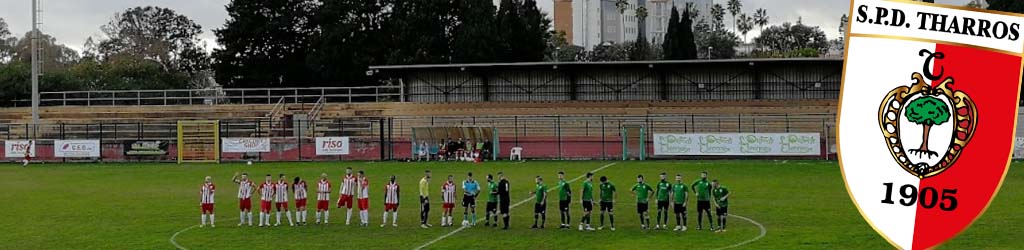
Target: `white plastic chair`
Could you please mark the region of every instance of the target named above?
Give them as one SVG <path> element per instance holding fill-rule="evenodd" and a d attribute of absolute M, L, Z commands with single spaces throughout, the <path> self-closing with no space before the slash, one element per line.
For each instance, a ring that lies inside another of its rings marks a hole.
<path fill-rule="evenodd" d="M 518 146 L 516 147 L 511 148 L 510 156 L 510 160 L 522 160 L 522 154 L 523 148 Z"/>

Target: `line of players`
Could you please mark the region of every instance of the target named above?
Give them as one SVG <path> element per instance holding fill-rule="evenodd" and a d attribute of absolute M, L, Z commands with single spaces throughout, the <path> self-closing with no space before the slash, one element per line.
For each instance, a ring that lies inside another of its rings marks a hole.
<path fill-rule="evenodd" d="M 636 200 L 636 210 L 641 222 L 641 228 L 645 230 L 650 228 L 649 202 L 653 196 L 657 203 L 657 216 L 653 229 L 667 231 L 669 219 L 669 204 L 672 204 L 676 222 L 675 231 L 687 231 L 687 205 L 691 192 L 697 196 L 698 230 L 702 230 L 704 213 L 713 232 L 725 232 L 727 223 L 729 190 L 716 180 L 708 182 L 706 171 L 701 173 L 701 178 L 689 185 L 683 182 L 681 173 L 675 176 L 675 183 L 669 183 L 666 173 L 661 173 L 659 182 L 653 188 L 645 182 L 643 175 L 637 175 L 637 181 L 630 190 Z M 276 222 L 273 226 L 280 226 L 282 211 L 291 226 L 307 224 L 306 213 L 307 183 L 297 176 L 290 185 L 283 173 L 275 183 L 268 174 L 263 184 L 256 186 L 244 172 L 240 178 L 237 173 L 231 179 L 239 185 L 240 217 L 238 226 L 252 225 L 251 198 L 255 190 L 260 196 L 259 227 L 271 226 L 271 208 L 276 206 Z M 572 190 L 562 171 L 558 172 L 558 182 L 554 190 L 549 190 L 540 175 L 535 177 L 535 188 L 528 193 L 534 197 L 534 223 L 531 228 L 544 228 L 546 222 L 547 192 L 558 191 L 560 224 L 559 228 L 571 229 L 570 204 L 572 200 Z M 354 198 L 359 212 L 359 226 L 365 227 L 369 226 L 369 182 L 364 172 L 360 170 L 355 176 L 351 168 L 346 168 L 346 175 L 342 177 L 342 185 L 336 206 L 347 208 L 346 225 L 350 224 Z M 497 183 L 491 174 L 487 175 L 488 192 L 487 197 L 485 226 L 498 227 L 500 218 L 504 223 L 503 229 L 509 228 L 510 196 L 510 183 L 500 171 Z M 606 214 L 609 219 L 609 229 L 615 231 L 614 208 L 617 196 L 616 186 L 604 176 L 600 176 L 599 188 L 600 225 L 596 230 L 603 230 Z M 462 183 L 463 226 L 473 226 L 477 224 L 476 201 L 482 189 L 470 172 Z M 441 186 L 442 206 L 441 227 L 450 227 L 454 226 L 453 211 L 455 207 L 457 187 L 451 174 Z M 392 216 L 391 227 L 397 227 L 400 188 L 395 176 L 391 176 L 385 188 L 383 221 L 381 227 L 387 226 L 389 211 Z M 200 227 L 214 226 L 214 214 L 213 210 L 215 186 L 208 175 L 200 188 L 201 222 Z M 594 200 L 593 173 L 587 173 L 582 186 L 581 202 L 584 214 L 579 223 L 578 230 L 595 230 L 591 225 L 591 216 Z M 325 172 L 316 184 L 317 197 L 316 224 L 328 224 L 331 185 Z M 428 222 L 430 207 L 430 185 L 431 173 L 428 169 L 419 183 L 420 221 L 422 229 L 433 227 Z M 288 191 L 293 192 L 296 209 L 294 222 L 289 207 Z M 717 230 L 712 222 L 711 208 L 713 203 L 716 210 Z"/>

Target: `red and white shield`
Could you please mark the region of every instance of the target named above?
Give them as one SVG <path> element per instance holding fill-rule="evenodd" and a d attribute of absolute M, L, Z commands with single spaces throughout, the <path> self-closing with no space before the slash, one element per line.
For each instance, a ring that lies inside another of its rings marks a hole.
<path fill-rule="evenodd" d="M 867 222 L 890 243 L 901 249 L 924 249 L 934 247 L 952 238 L 964 230 L 984 212 L 999 189 L 1008 168 L 1014 140 L 1021 79 L 1024 38 L 1020 31 L 1024 17 L 994 12 L 978 12 L 966 8 L 902 1 L 854 0 L 851 6 L 851 26 L 849 30 L 837 130 L 840 163 L 850 196 Z"/>

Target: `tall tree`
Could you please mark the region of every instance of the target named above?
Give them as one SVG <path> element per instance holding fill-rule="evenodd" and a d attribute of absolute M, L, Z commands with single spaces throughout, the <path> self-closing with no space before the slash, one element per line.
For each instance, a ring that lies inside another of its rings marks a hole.
<path fill-rule="evenodd" d="M 226 7 L 229 17 L 224 27 L 214 30 L 218 40 L 222 47 L 215 50 L 213 56 L 216 62 L 214 68 L 217 73 L 218 82 L 228 87 L 283 87 L 317 85 L 313 82 L 317 75 L 306 67 L 307 56 L 311 50 L 311 42 L 316 29 L 315 19 L 311 18 L 318 3 L 311 0 L 287 0 L 275 1 L 253 0 L 232 0 Z"/>
<path fill-rule="evenodd" d="M 725 10 L 721 4 L 714 4 L 711 10 L 712 20 L 712 29 L 715 30 L 719 30 L 724 28 L 724 20 Z"/>
<path fill-rule="evenodd" d="M 552 21 L 542 14 L 537 4 L 536 0 L 525 0 L 523 3 L 523 16 L 526 29 L 523 35 L 521 45 L 516 47 L 523 50 L 518 53 L 524 57 L 517 61 L 542 61 L 544 57 L 544 51 L 547 45 L 548 37 L 551 35 L 549 31 Z"/>
<path fill-rule="evenodd" d="M 154 61 L 167 71 L 179 71 L 191 73 L 209 68 L 210 61 L 199 37 L 202 33 L 202 27 L 189 18 L 170 9 L 151 6 L 130 8 L 118 13 L 105 25 L 100 28 L 106 37 L 99 44 L 99 53 L 101 58 L 124 57 L 130 57 Z"/>
<path fill-rule="evenodd" d="M 741 33 L 740 29 L 739 28 L 740 24 L 739 23 L 738 16 L 742 11 L 742 3 L 738 0 L 729 0 L 727 3 L 728 12 L 730 13 L 733 18 L 734 27 L 734 31 L 737 33 Z"/>
<path fill-rule="evenodd" d="M 694 10 L 692 3 L 688 3 L 682 15 L 682 20 L 681 20 L 677 30 L 679 33 L 678 37 L 679 37 L 674 49 L 678 55 L 678 59 L 687 60 L 697 59 L 697 47 L 695 37 L 693 19 L 696 17 L 689 12 Z"/>
<path fill-rule="evenodd" d="M 744 13 L 739 15 L 738 22 L 738 27 L 739 33 L 743 35 L 743 41 L 746 42 L 747 40 L 747 33 L 751 31 L 752 30 L 754 26 L 754 22 L 753 18 Z"/>
<path fill-rule="evenodd" d="M 496 16 L 496 9 L 491 0 L 455 0 L 455 14 L 456 22 L 453 28 L 452 51 L 452 61 L 458 63 L 473 63 L 492 62 L 496 61 L 495 45 L 498 41 L 498 34 Z"/>
<path fill-rule="evenodd" d="M 647 10 L 646 6 L 640 5 L 634 11 L 634 13 L 637 19 L 637 33 L 646 36 L 646 30 L 647 26 L 646 19 L 648 17 L 649 13 L 648 8 Z"/>
<path fill-rule="evenodd" d="M 3 18 L 0 18 L 0 64 L 6 63 L 10 61 L 14 55 L 14 46 L 18 38 L 13 37 L 9 29 L 7 24 Z"/>
<path fill-rule="evenodd" d="M 845 38 L 849 20 L 848 16 L 845 14 L 843 14 L 840 19 L 840 24 L 838 28 L 838 36 L 834 45 L 842 54 L 845 49 Z"/>
<path fill-rule="evenodd" d="M 625 26 L 625 11 L 628 9 L 629 5 L 628 0 L 616 0 L 615 3 L 616 8 L 618 11 L 620 15 L 620 37 L 622 38 L 619 40 L 624 42 L 626 38 L 625 35 L 626 31 Z"/>
<path fill-rule="evenodd" d="M 79 54 L 74 50 L 62 44 L 57 44 L 57 39 L 47 34 L 39 32 L 38 48 L 39 62 L 43 73 L 49 73 L 63 71 L 74 64 L 79 60 Z M 13 60 L 30 65 L 31 65 L 31 31 L 28 31 L 22 38 L 18 40 L 14 46 L 14 56 Z"/>
<path fill-rule="evenodd" d="M 516 41 L 522 38 L 523 32 L 525 32 L 525 24 L 520 16 L 522 15 L 521 6 L 523 1 L 519 0 L 501 0 L 499 6 L 497 17 L 496 17 L 498 24 L 497 30 L 500 31 L 499 38 L 499 43 L 496 45 L 498 61 L 503 62 L 512 62 L 517 61 L 516 49 Z"/>
<path fill-rule="evenodd" d="M 754 23 L 758 26 L 759 26 L 761 31 L 763 32 L 765 26 L 769 24 L 770 18 L 768 15 L 766 10 L 762 8 L 758 8 L 760 9 L 757 9 L 754 15 Z"/>
<path fill-rule="evenodd" d="M 678 40 L 681 39 L 679 30 L 681 25 L 680 20 L 680 15 L 677 8 L 673 5 L 671 12 L 666 31 L 662 43 L 662 50 L 664 57 L 663 59 L 670 60 L 678 60 L 680 56 L 676 54 L 680 52 L 675 49 L 679 43 Z"/>
<path fill-rule="evenodd" d="M 385 64 L 385 48 L 391 45 L 390 40 L 385 35 L 385 27 L 390 13 L 383 10 L 388 9 L 393 9 L 393 1 L 377 0 L 341 0 L 337 1 L 324 1 L 322 5 L 315 10 L 316 15 L 312 22 L 319 25 L 316 32 L 311 34 L 310 48 L 311 52 L 306 60 L 308 69 L 313 72 L 318 73 L 322 83 L 335 85 L 350 86 L 371 84 L 366 73 L 368 66 L 376 64 Z"/>

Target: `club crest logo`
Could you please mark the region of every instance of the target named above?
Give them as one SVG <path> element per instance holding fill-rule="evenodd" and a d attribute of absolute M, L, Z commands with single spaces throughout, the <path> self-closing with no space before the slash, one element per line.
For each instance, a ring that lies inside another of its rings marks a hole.
<path fill-rule="evenodd" d="M 992 35 L 979 37 L 938 27 L 957 23 L 956 29 L 965 28 L 963 20 L 1024 25 L 1024 15 L 1009 13 L 982 13 L 965 8 L 919 2 L 853 0 L 851 7 L 851 24 L 848 35 L 836 128 L 836 145 L 840 167 L 850 198 L 865 221 L 879 236 L 898 249 L 931 249 L 952 240 L 982 216 L 1000 189 L 1008 170 L 1016 135 L 1024 51 L 1024 30 L 1018 30 L 1018 37 Z M 932 21 L 946 19 L 945 23 Z"/>
<path fill-rule="evenodd" d="M 930 60 L 945 58 L 943 53 L 933 53 L 925 49 L 918 53 L 923 56 L 928 56 L 924 66 L 923 74 L 915 72 L 911 75 L 912 85 L 897 87 L 889 91 L 879 106 L 878 121 L 886 143 L 893 158 L 902 169 L 915 176 L 922 179 L 940 174 L 945 170 L 953 166 L 962 151 L 968 144 L 975 131 L 978 116 L 976 106 L 967 93 L 955 89 L 955 81 L 953 77 L 942 77 L 944 69 L 934 76 L 930 71 Z M 942 82 L 936 87 L 932 87 L 928 80 Z"/>

